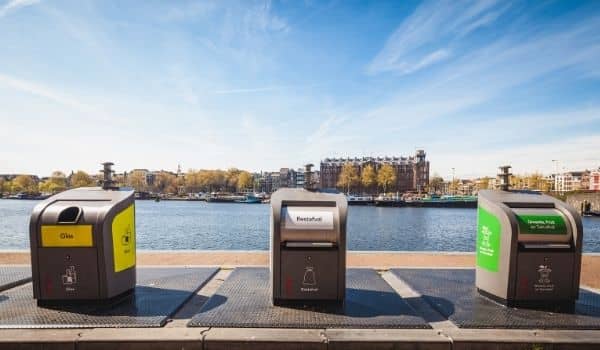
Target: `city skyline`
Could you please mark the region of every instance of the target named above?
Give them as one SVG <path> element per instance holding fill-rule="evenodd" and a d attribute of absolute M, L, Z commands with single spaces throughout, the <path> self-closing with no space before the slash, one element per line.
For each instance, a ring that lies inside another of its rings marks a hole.
<path fill-rule="evenodd" d="M 432 175 L 462 178 L 494 176 L 498 165 L 511 164 L 515 173 L 594 169 L 600 164 L 600 35 L 600 3 L 591 1 L 513 3 L 501 1 L 343 3 L 339 2 L 166 2 L 112 3 L 93 1 L 0 0 L 0 106 L 0 173 L 27 173 L 49 175 L 53 170 L 98 172 L 100 161 L 112 160 L 121 171 L 127 168 L 172 169 L 236 167 L 254 172 L 318 162 L 328 157 L 394 156 L 413 153 L 417 149 L 426 149 Z"/>

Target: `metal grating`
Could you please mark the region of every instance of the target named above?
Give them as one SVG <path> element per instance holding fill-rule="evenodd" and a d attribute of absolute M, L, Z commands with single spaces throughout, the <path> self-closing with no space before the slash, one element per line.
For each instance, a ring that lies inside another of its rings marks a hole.
<path fill-rule="evenodd" d="M 393 269 L 392 272 L 407 283 L 440 313 L 461 328 L 496 328 L 519 329 L 600 329 L 600 295 L 580 288 L 580 296 L 574 312 L 550 312 L 532 309 L 506 307 L 480 295 L 477 291 L 475 285 L 475 271 L 471 269 Z"/>
<path fill-rule="evenodd" d="M 0 267 L 0 292 L 31 281 L 31 268 L 28 266 L 9 266 L 5 265 Z"/>
<path fill-rule="evenodd" d="M 200 288 L 217 272 L 217 268 L 137 268 L 137 284 L 134 294 L 110 306 L 84 306 L 86 305 L 51 307 L 38 307 L 32 296 L 32 287 L 30 283 L 0 293 L 0 328 L 86 328 L 109 327 L 160 327 Z"/>
<path fill-rule="evenodd" d="M 430 328 L 428 324 L 398 295 L 394 291 L 379 275 L 376 271 L 369 269 L 347 269 L 346 303 L 342 306 L 302 306 L 294 307 L 272 306 L 269 272 L 267 268 L 236 268 L 229 277 L 189 323 L 190 327 L 257 327 L 280 328 L 323 328 L 327 327 L 342 328 Z"/>

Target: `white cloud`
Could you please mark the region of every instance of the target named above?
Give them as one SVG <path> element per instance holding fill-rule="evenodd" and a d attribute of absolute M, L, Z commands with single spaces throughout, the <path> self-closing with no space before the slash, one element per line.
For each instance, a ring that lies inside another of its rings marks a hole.
<path fill-rule="evenodd" d="M 56 89 L 34 82 L 9 76 L 0 73 L 0 86 L 4 86 L 9 88 L 43 98 L 86 114 L 86 116 L 101 120 L 108 120 L 111 118 L 95 107 L 80 101 L 78 98 L 61 92 Z"/>
<path fill-rule="evenodd" d="M 451 50 L 447 47 L 451 44 L 453 39 L 463 36 L 481 27 L 491 24 L 503 13 L 507 10 L 508 6 L 497 7 L 498 1 L 478 1 L 467 0 L 463 1 L 427 1 L 420 5 L 390 36 L 381 50 L 367 67 L 367 72 L 371 74 L 392 71 L 401 74 L 408 74 L 419 70 L 448 58 Z"/>
<path fill-rule="evenodd" d="M 452 115 L 491 101 L 514 87 L 527 83 L 561 69 L 572 69 L 593 72 L 600 57 L 600 37 L 594 34 L 600 32 L 600 21 L 593 19 L 580 22 L 568 29 L 555 32 L 528 33 L 520 32 L 518 37 L 505 37 L 484 47 L 476 48 L 450 63 L 443 66 L 427 80 L 421 80 L 398 90 L 385 102 L 365 114 L 365 122 L 371 123 L 374 117 L 381 124 L 398 125 L 395 129 L 427 123 L 436 118 L 448 117 Z"/>
<path fill-rule="evenodd" d="M 36 4 L 40 2 L 40 0 L 8 0 L 4 5 L 0 6 L 0 17 L 2 17 L 6 15 L 11 12 L 18 10 L 18 9 Z"/>

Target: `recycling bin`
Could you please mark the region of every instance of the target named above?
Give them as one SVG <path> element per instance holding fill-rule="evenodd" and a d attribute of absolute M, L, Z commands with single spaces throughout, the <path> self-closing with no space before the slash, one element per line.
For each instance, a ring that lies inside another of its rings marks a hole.
<path fill-rule="evenodd" d="M 275 305 L 291 302 L 326 302 L 343 303 L 345 295 L 346 235 L 347 202 L 344 195 L 313 192 L 305 189 L 284 188 L 277 191 L 271 196 L 271 242 L 270 269 L 272 286 L 272 300 Z"/>
<path fill-rule="evenodd" d="M 479 192 L 478 199 L 476 257 L 476 287 L 481 294 L 509 306 L 550 306 L 573 305 L 578 297 L 579 291 L 583 229 L 580 216 L 573 207 L 553 197 L 537 193 L 525 193 L 510 191 L 483 190 Z"/>
<path fill-rule="evenodd" d="M 136 279 L 136 249 L 134 192 L 94 187 L 88 187 L 69 190 L 53 196 L 37 205 L 32 212 L 30 223 L 30 239 L 33 285 L 33 294 L 40 304 L 45 303 L 77 301 L 103 301 L 126 293 L 135 287 Z"/>

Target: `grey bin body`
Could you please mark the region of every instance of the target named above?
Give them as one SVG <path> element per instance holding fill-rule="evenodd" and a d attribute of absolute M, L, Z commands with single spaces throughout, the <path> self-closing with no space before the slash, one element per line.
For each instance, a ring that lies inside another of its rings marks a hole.
<path fill-rule="evenodd" d="M 476 248 L 476 286 L 480 293 L 508 306 L 541 306 L 572 305 L 578 297 L 579 291 L 583 229 L 580 216 L 573 207 L 550 196 L 532 193 L 484 190 L 478 193 L 477 243 Z"/>
<path fill-rule="evenodd" d="M 305 302 L 312 301 L 342 303 L 345 297 L 347 200 L 344 195 L 313 192 L 303 189 L 280 189 L 271 196 L 271 245 L 270 266 L 273 304 L 301 301 Z"/>
<path fill-rule="evenodd" d="M 136 251 L 134 191 L 105 190 L 95 187 L 85 187 L 66 191 L 51 197 L 37 205 L 32 212 L 30 223 L 30 240 L 34 297 L 39 302 L 102 301 L 122 294 L 133 289 L 136 282 Z"/>

